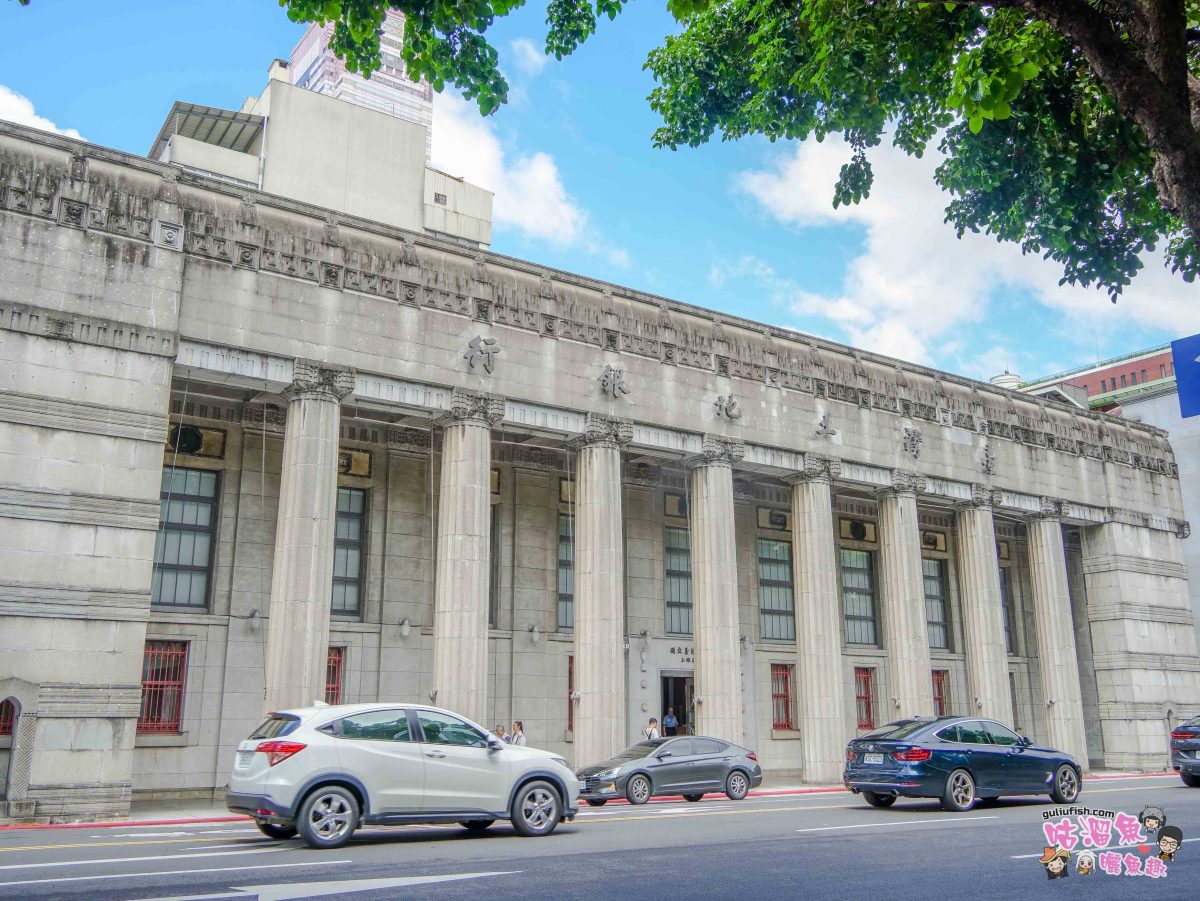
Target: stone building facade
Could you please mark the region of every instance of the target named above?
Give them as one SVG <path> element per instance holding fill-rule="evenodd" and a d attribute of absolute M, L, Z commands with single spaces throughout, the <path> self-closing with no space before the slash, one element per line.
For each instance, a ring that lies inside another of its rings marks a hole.
<path fill-rule="evenodd" d="M 813 338 L 276 197 L 74 140 L 0 123 L 0 695 L 11 722 L 0 755 L 8 816 L 67 818 L 120 815 L 135 795 L 210 795 L 224 785 L 234 749 L 268 710 L 320 699 L 434 701 L 488 725 L 522 719 L 531 742 L 584 764 L 611 754 L 672 705 L 684 727 L 755 748 L 769 774 L 836 782 L 846 739 L 875 723 L 939 710 L 994 716 L 1097 767 L 1159 770 L 1167 758 L 1167 723 L 1198 712 L 1196 646 L 1180 544 L 1187 536 L 1172 450 L 1163 432 Z"/>

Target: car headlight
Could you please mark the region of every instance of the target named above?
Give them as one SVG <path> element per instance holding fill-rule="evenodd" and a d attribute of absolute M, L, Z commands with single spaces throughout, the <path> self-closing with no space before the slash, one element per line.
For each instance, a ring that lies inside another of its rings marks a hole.
<path fill-rule="evenodd" d="M 615 779 L 621 768 L 618 766 L 597 774 L 595 777 L 601 781 Z"/>
<path fill-rule="evenodd" d="M 571 769 L 567 762 L 566 759 L 560 756 L 553 756 L 548 758 L 553 762 L 569 770 Z"/>

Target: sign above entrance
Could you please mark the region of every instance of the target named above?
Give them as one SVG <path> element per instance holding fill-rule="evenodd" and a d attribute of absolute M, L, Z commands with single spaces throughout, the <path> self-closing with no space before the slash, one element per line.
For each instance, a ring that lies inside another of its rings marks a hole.
<path fill-rule="evenodd" d="M 692 647 L 678 646 L 671 646 L 670 653 L 678 658 L 676 662 L 683 663 L 694 663 L 694 651 Z"/>

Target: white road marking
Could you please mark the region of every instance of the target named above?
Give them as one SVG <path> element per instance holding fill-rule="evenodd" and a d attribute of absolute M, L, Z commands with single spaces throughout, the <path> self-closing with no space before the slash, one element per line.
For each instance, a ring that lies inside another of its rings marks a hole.
<path fill-rule="evenodd" d="M 1127 845 L 1111 845 L 1104 848 L 1098 848 L 1088 849 L 1099 852 L 1121 848 L 1136 848 L 1138 844 L 1129 844 Z M 1043 854 L 1033 853 L 1035 854 L 1015 855 L 1011 856 L 1010 859 L 1023 859 L 1040 858 Z M 1186 838 L 1182 842 L 1189 842 L 1200 841 L 1200 838 Z M 1154 846 L 1155 844 L 1153 840 L 1148 840 L 1139 844 Z"/>
<path fill-rule="evenodd" d="M 207 849 L 212 850 L 232 848 L 267 847 L 275 847 L 272 840 L 264 838 L 260 841 L 251 843 L 243 841 L 235 843 L 210 845 L 191 845 L 182 847 L 180 850 L 186 851 Z M 279 847 L 279 850 L 285 850 L 285 847 Z M 296 848 L 301 847 L 297 844 Z"/>
<path fill-rule="evenodd" d="M 200 830 L 194 833 L 188 833 L 191 834 L 261 834 L 261 832 L 257 827 L 244 829 L 218 829 Z"/>
<path fill-rule="evenodd" d="M 999 818 L 998 816 L 988 815 L 986 816 L 962 817 L 955 817 L 928 819 L 915 819 L 898 822 L 881 822 L 862 824 L 797 829 L 796 832 L 802 833 L 850 829 L 909 825 L 939 822 L 959 822 Z"/>
<path fill-rule="evenodd" d="M 319 861 L 265 865 L 255 865 L 236 867 L 220 867 L 171 871 L 155 871 L 140 873 L 126 873 L 89 876 L 61 877 L 10 882 L 0 882 L 0 890 L 13 886 L 85 881 L 140 878 L 213 872 L 227 872 L 298 867 L 313 867 L 346 864 L 353 862 L 348 860 Z M 195 898 L 224 898 L 237 896 L 217 895 L 191 896 Z M 170 901 L 170 899 L 154 899 L 154 901 Z"/>
<path fill-rule="evenodd" d="M 191 836 L 199 833 L 186 831 L 170 831 L 166 832 L 153 832 L 98 834 L 93 834 L 88 837 L 95 838 L 135 838 Z"/>
<path fill-rule="evenodd" d="M 105 864 L 152 861 L 237 855 L 242 854 L 261 854 L 289 850 L 286 848 L 268 847 L 237 851 L 227 851 L 212 853 L 199 853 L 99 859 L 90 859 L 67 861 L 0 865 L 0 870 L 10 870 L 78 866 L 84 866 L 94 864 Z"/>
<path fill-rule="evenodd" d="M 225 893 L 140 899 L 140 901 L 210 901 L 233 898 L 246 899 L 246 893 L 256 894 L 258 901 L 296 901 L 302 899 L 340 895 L 344 893 L 406 887 L 506 875 L 518 875 L 522 871 L 503 871 L 409 877 L 380 878 L 330 882 L 319 882 L 257 885 L 234 887 L 232 891 Z"/>

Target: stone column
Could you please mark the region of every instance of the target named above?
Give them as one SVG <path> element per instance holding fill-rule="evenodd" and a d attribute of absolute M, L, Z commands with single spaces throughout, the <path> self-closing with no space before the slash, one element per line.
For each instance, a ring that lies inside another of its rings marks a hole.
<path fill-rule="evenodd" d="M 432 701 L 438 706 L 452 710 L 480 724 L 487 724 L 488 622 L 490 579 L 490 513 L 491 427 L 504 417 L 504 400 L 454 389 L 449 413 L 439 421 L 444 430 L 437 520 Z"/>
<path fill-rule="evenodd" d="M 574 721 L 574 750 L 576 766 L 606 760 L 626 747 L 626 684 L 624 648 L 625 623 L 624 540 L 622 505 L 622 452 L 632 438 L 632 425 L 620 420 L 589 414 L 580 446 L 575 515 L 575 684 L 579 696 Z"/>
<path fill-rule="evenodd" d="M 744 444 L 739 440 L 705 435 L 703 453 L 692 462 L 690 517 L 692 568 L 693 630 L 696 662 L 695 667 L 696 718 L 699 732 L 737 743 L 742 742 L 742 713 L 739 615 L 732 473 L 732 464 L 744 457 Z"/>
<path fill-rule="evenodd" d="M 1042 497 L 1040 512 L 1029 519 L 1028 541 L 1039 669 L 1046 711 L 1047 743 L 1052 747 L 1070 754 L 1087 770 L 1088 761 L 1080 685 L 1064 546 L 1061 524 L 1061 501 Z"/>
<path fill-rule="evenodd" d="M 892 487 L 879 492 L 880 505 L 881 591 L 883 634 L 883 644 L 887 651 L 891 699 L 885 710 L 884 720 L 916 715 L 931 716 L 933 712 L 931 663 L 929 649 L 916 495 L 925 489 L 925 476 L 894 469 L 892 476 Z"/>
<path fill-rule="evenodd" d="M 983 485 L 972 485 L 972 501 L 960 506 L 957 517 L 957 543 L 964 642 L 970 701 L 963 713 L 988 717 L 1009 725 L 1013 724 L 997 550 L 992 508 L 992 494 Z"/>
<path fill-rule="evenodd" d="M 840 780 L 849 730 L 844 715 L 844 693 L 842 655 L 843 633 L 839 574 L 832 513 L 831 483 L 840 473 L 841 461 L 806 453 L 804 471 L 791 476 L 794 590 L 798 671 L 797 702 L 798 728 L 801 733 L 805 781 L 813 783 L 835 783 Z"/>
<path fill-rule="evenodd" d="M 307 706 L 325 699 L 336 511 L 338 450 L 341 400 L 354 390 L 354 371 L 308 360 L 296 360 L 293 383 L 282 392 L 288 402 L 265 653 L 266 694 L 264 703 L 267 711 Z"/>

